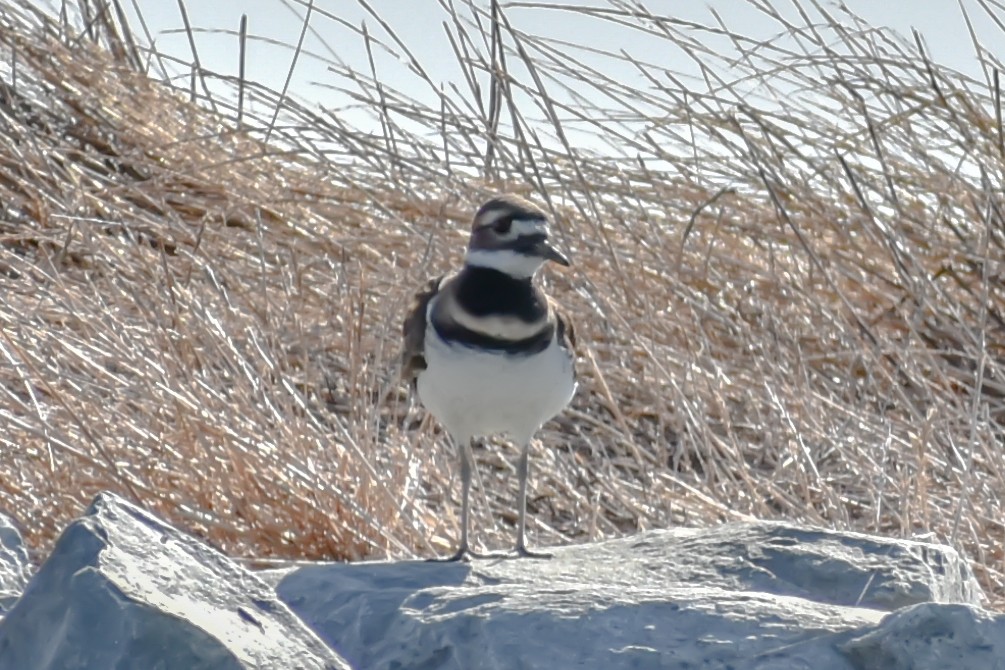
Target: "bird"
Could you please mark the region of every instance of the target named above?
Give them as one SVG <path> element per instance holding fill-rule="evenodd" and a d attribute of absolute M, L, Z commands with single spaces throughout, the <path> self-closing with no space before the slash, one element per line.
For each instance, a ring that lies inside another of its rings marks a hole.
<path fill-rule="evenodd" d="M 469 500 L 473 466 L 470 442 L 477 437 L 506 434 L 521 449 L 517 467 L 519 494 L 515 550 L 505 556 L 549 558 L 551 554 L 529 550 L 526 543 L 526 500 L 529 471 L 529 448 L 535 432 L 570 403 L 577 389 L 575 366 L 575 334 L 572 320 L 535 280 L 540 268 L 550 261 L 569 268 L 570 262 L 550 241 L 548 215 L 529 200 L 509 193 L 490 197 L 474 214 L 463 266 L 457 271 L 430 280 L 417 291 L 403 324 L 402 374 L 426 410 L 436 418 L 450 436 L 460 458 L 461 522 L 459 549 L 446 562 L 482 557 L 469 547 Z"/>

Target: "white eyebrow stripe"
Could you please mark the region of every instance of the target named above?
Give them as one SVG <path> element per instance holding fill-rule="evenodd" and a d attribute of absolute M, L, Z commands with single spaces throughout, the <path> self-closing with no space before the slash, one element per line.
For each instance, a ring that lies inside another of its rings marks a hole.
<path fill-rule="evenodd" d="M 515 219 L 513 222 L 513 227 L 516 231 L 518 235 L 548 233 L 548 224 L 547 219 Z"/>
<path fill-rule="evenodd" d="M 494 209 L 482 215 L 476 223 L 477 228 L 492 226 L 501 219 L 508 217 L 513 217 L 513 228 L 519 234 L 530 234 L 542 232 L 547 232 L 548 224 L 548 220 L 540 216 L 529 218 L 527 216 L 504 209 Z"/>
<path fill-rule="evenodd" d="M 483 214 L 478 220 L 476 225 L 481 226 L 488 226 L 493 224 L 502 218 L 512 215 L 512 212 L 504 209 L 493 209 Z"/>

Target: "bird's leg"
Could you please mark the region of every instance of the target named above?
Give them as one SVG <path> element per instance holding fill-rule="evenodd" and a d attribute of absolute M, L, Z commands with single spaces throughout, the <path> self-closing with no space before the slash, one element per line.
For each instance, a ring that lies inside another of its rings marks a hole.
<path fill-rule="evenodd" d="M 459 445 L 461 465 L 462 499 L 460 544 L 457 552 L 452 560 L 459 560 L 466 554 L 470 552 L 468 536 L 469 532 L 470 504 L 470 491 L 473 465 L 472 461 L 471 438 L 466 438 Z"/>
<path fill-rule="evenodd" d="M 527 549 L 525 539 L 526 505 L 526 494 L 529 470 L 529 456 L 530 440 L 526 440 L 523 444 L 517 468 L 519 483 L 518 520 L 517 535 L 517 543 L 514 551 L 518 556 L 534 558 L 552 558 L 551 554 L 539 552 L 533 552 Z"/>
<path fill-rule="evenodd" d="M 468 557 L 478 557 L 475 553 L 470 550 L 468 543 L 469 513 L 469 499 L 473 468 L 470 436 L 455 440 L 460 459 L 461 490 L 462 500 L 460 541 L 459 547 L 453 555 L 444 559 L 434 559 L 432 560 L 450 562 L 463 560 Z"/>

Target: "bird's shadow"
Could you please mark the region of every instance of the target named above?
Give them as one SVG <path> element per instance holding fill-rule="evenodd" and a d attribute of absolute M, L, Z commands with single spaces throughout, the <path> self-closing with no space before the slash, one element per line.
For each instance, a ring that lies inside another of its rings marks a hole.
<path fill-rule="evenodd" d="M 437 615 L 446 615 L 463 609 L 480 607 L 501 598 L 498 594 L 481 591 L 480 587 L 495 585 L 503 581 L 477 570 L 469 561 L 434 561 L 412 560 L 392 562 L 312 564 L 292 569 L 280 579 L 276 586 L 276 592 L 280 599 L 330 646 L 341 653 L 339 641 L 348 625 L 357 628 L 352 637 L 364 640 L 381 640 L 395 626 L 399 610 L 435 610 Z M 440 597 L 446 592 L 466 587 L 471 589 L 464 597 L 447 599 Z M 477 559 L 477 564 L 486 564 L 505 559 Z"/>

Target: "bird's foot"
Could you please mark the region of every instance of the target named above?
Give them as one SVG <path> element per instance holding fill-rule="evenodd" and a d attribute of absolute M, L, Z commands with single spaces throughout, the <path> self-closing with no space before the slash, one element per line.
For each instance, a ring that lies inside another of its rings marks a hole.
<path fill-rule="evenodd" d="M 453 554 L 447 557 L 439 557 L 427 559 L 427 562 L 438 562 L 442 563 L 468 561 L 472 559 L 511 559 L 522 558 L 545 559 L 553 558 L 553 554 L 545 552 L 531 551 L 522 543 L 516 546 L 514 550 L 506 552 L 476 552 L 466 545 L 462 546 Z"/>
<path fill-rule="evenodd" d="M 532 558 L 539 559 L 548 559 L 553 558 L 553 554 L 545 552 L 537 552 L 527 549 L 526 546 L 521 543 L 516 546 L 513 553 L 514 557 Z"/>
<path fill-rule="evenodd" d="M 447 557 L 438 557 L 427 559 L 427 562 L 438 562 L 442 563 L 453 562 L 467 561 L 476 555 L 468 547 L 462 546 L 453 554 Z"/>
<path fill-rule="evenodd" d="M 447 557 L 440 557 L 428 559 L 428 562 L 453 562 L 468 561 L 472 559 L 498 558 L 505 555 L 477 552 L 464 545 L 459 548 L 455 553 Z"/>

